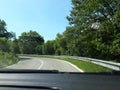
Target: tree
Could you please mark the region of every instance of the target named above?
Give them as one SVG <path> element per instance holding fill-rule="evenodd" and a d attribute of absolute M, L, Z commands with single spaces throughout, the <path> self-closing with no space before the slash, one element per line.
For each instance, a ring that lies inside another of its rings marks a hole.
<path fill-rule="evenodd" d="M 8 32 L 7 32 L 6 28 L 6 24 L 5 21 L 0 19 L 0 37 L 7 37 Z"/>
<path fill-rule="evenodd" d="M 42 45 L 42 53 L 45 55 L 54 55 L 55 54 L 54 43 L 56 42 L 52 41 L 48 41 Z"/>
<path fill-rule="evenodd" d="M 69 41 L 73 42 L 74 40 L 74 44 L 78 51 L 77 50 L 78 55 L 86 56 L 89 57 L 100 58 L 110 60 L 108 59 L 113 59 L 119 55 L 119 50 L 115 50 L 119 48 L 119 38 L 120 28 L 119 30 L 120 25 L 119 22 L 120 22 L 119 18 L 120 12 L 120 5 L 118 2 L 118 0 L 108 0 L 110 1 L 104 0 L 72 0 L 72 2 L 73 6 L 70 14 L 67 18 L 69 22 L 70 26 L 69 26 L 70 28 L 66 28 L 65 35 L 65 37 L 67 37 L 69 44 L 68 43 L 66 44 L 70 46 L 68 47 L 73 47 L 71 43 Z M 74 35 L 78 36 L 75 39 L 75 36 L 73 40 L 73 37 L 75 32 L 78 32 Z M 70 29 L 71 27 L 74 29 Z M 74 50 L 71 51 L 74 53 L 76 53 L 72 51 Z M 71 31 L 71 35 L 70 33 Z M 116 56 L 115 54 L 116 52 Z"/>
<path fill-rule="evenodd" d="M 66 54 L 67 46 L 67 44 L 66 46 L 67 42 L 64 36 L 64 35 L 58 33 L 55 41 L 55 47 L 56 51 L 55 49 L 55 54 L 59 55 L 63 55 Z"/>
<path fill-rule="evenodd" d="M 2 52 L 10 52 L 10 42 L 12 41 L 8 41 L 10 40 L 3 38 L 5 39 L 0 38 L 0 50 L 2 50 Z"/>
<path fill-rule="evenodd" d="M 10 52 L 11 41 L 9 39 L 13 37 L 13 34 L 7 31 L 6 26 L 6 22 L 5 21 L 0 19 L 0 50 L 2 50 L 2 52 Z"/>
<path fill-rule="evenodd" d="M 10 38 L 14 37 L 13 32 L 8 32 L 6 28 L 6 24 L 7 25 L 5 21 L 0 19 L 0 37 L 3 38 L 3 37 L 6 38 Z"/>
<path fill-rule="evenodd" d="M 16 39 L 12 41 L 10 46 L 12 46 L 10 48 L 12 53 L 19 54 L 20 54 L 19 41 L 20 40 Z"/>
<path fill-rule="evenodd" d="M 23 32 L 19 38 L 19 45 L 21 53 L 29 54 L 33 54 L 37 53 L 36 48 L 38 46 L 43 44 L 44 42 L 44 41 L 43 37 L 36 32 L 34 31 L 31 31 L 27 32 Z"/>

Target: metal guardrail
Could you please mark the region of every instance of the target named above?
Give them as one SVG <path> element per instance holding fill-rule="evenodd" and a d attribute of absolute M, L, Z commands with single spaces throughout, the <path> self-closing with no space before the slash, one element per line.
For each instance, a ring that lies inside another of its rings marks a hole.
<path fill-rule="evenodd" d="M 55 56 L 58 57 L 69 58 L 79 60 L 86 61 L 90 61 L 88 62 L 94 63 L 101 66 L 114 70 L 116 70 L 120 71 L 120 63 L 119 63 L 108 61 L 96 59 L 84 57 L 72 56 Z"/>
<path fill-rule="evenodd" d="M 67 58 L 79 60 L 86 61 L 97 64 L 98 65 L 108 68 L 113 70 L 117 70 L 120 71 L 120 63 L 119 63 L 108 61 L 96 59 L 84 57 L 72 56 L 61 56 L 47 55 L 30 55 L 31 56 L 45 56 L 54 57 L 63 58 Z M 23 54 L 25 55 L 29 55 L 29 54 Z"/>

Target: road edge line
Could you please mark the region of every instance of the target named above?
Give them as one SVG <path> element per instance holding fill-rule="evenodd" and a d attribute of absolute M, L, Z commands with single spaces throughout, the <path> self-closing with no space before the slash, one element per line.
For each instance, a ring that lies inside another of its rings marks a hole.
<path fill-rule="evenodd" d="M 83 72 L 85 72 L 83 70 L 79 68 L 75 65 L 67 61 L 63 61 L 69 64 L 78 70 L 78 71 Z"/>
<path fill-rule="evenodd" d="M 40 60 L 41 64 L 38 68 L 39 69 L 41 69 L 43 66 L 44 65 L 43 61 Z"/>

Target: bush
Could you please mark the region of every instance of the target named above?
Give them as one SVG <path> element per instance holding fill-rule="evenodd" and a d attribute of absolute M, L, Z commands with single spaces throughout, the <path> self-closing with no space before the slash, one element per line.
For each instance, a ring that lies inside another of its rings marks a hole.
<path fill-rule="evenodd" d="M 16 63 L 20 60 L 19 59 L 17 55 L 12 53 L 4 52 L 0 51 L 0 68 L 2 68 Z"/>

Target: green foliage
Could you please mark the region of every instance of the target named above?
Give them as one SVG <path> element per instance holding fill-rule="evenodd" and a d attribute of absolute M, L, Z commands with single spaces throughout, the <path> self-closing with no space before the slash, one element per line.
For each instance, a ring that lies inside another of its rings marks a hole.
<path fill-rule="evenodd" d="M 5 21 L 0 19 L 0 39 L 1 37 L 4 38 L 11 38 L 15 37 L 13 32 L 8 32 L 6 28 L 6 22 Z"/>
<path fill-rule="evenodd" d="M 16 54 L 19 54 L 20 52 L 19 41 L 20 40 L 16 39 L 12 41 L 10 46 L 12 47 L 10 47 L 11 51 L 12 52 Z"/>
<path fill-rule="evenodd" d="M 5 21 L 0 19 L 0 68 L 5 67 L 9 65 L 13 64 L 19 61 L 18 57 L 14 54 L 12 52 L 11 54 L 11 50 L 13 52 L 16 52 L 12 50 L 14 50 L 13 47 L 15 46 L 11 45 L 14 43 L 9 39 L 13 38 L 14 40 L 15 36 L 15 33 L 11 32 L 8 32 L 6 28 L 6 22 Z"/>
<path fill-rule="evenodd" d="M 104 0 L 72 0 L 72 9 L 69 16 L 67 16 L 70 26 L 67 27 L 65 32 L 62 34 L 58 34 L 56 39 L 55 42 L 55 54 L 62 55 L 73 55 L 89 57 L 102 59 L 111 60 L 117 60 L 119 63 L 120 57 L 119 58 L 120 54 L 120 21 L 119 16 L 120 18 L 120 5 L 119 5 L 117 0 L 108 0 L 110 1 Z"/>
<path fill-rule="evenodd" d="M 55 53 L 58 55 L 62 55 L 66 54 L 66 51 L 65 51 L 67 48 L 66 49 L 67 45 L 66 47 L 67 42 L 63 35 L 62 35 L 58 33 L 56 38 L 55 45 L 55 51 L 56 49 Z"/>
<path fill-rule="evenodd" d="M 8 33 L 6 29 L 6 25 L 5 21 L 0 19 L 0 37 L 7 37 L 8 35 Z"/>
<path fill-rule="evenodd" d="M 42 45 L 42 54 L 47 55 L 54 55 L 55 54 L 54 45 L 54 41 L 47 41 L 46 43 Z"/>
<path fill-rule="evenodd" d="M 37 51 L 35 50 L 40 46 L 38 45 L 42 45 L 44 42 L 44 41 L 43 37 L 38 34 L 37 32 L 33 31 L 29 31 L 28 33 L 24 32 L 23 32 L 19 38 L 19 44 L 20 52 L 24 54 L 34 54 L 39 52 Z"/>
<path fill-rule="evenodd" d="M 17 63 L 19 60 L 19 59 L 16 55 L 12 53 L 4 52 L 0 51 L 0 68 L 6 67 L 6 66 Z"/>
<path fill-rule="evenodd" d="M 10 41 L 9 40 L 4 38 L 0 38 L 0 50 L 2 50 L 4 52 L 10 52 Z"/>

